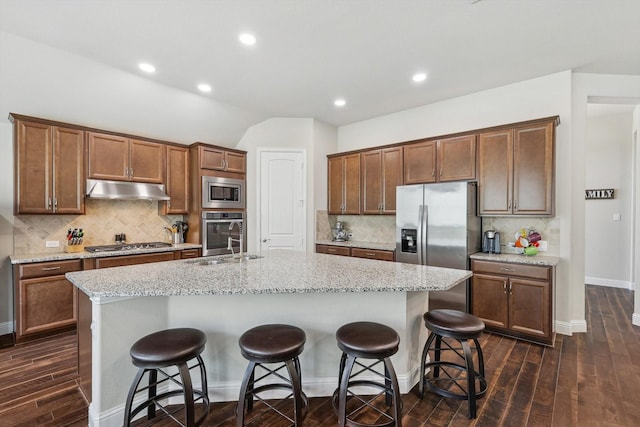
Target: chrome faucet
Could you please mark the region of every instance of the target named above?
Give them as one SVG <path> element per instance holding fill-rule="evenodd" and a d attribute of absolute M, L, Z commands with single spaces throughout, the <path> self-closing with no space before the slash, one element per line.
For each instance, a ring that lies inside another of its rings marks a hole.
<path fill-rule="evenodd" d="M 228 244 L 227 249 L 231 251 L 232 255 L 235 256 L 232 245 L 233 242 L 239 242 L 239 256 L 242 257 L 243 243 L 243 236 L 242 221 L 231 221 L 229 227 L 229 231 L 233 231 L 234 225 L 238 225 L 239 235 L 239 239 L 235 239 L 230 236 L 228 238 Z"/>

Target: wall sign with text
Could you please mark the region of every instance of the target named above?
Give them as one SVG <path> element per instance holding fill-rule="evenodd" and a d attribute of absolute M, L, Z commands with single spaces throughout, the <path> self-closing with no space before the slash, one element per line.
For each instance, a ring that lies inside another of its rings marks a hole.
<path fill-rule="evenodd" d="M 585 200 L 594 199 L 614 199 L 614 189 L 586 189 L 585 192 Z"/>

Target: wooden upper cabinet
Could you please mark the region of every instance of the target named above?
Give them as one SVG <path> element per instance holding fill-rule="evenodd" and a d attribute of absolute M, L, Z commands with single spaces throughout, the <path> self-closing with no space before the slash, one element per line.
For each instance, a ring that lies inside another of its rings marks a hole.
<path fill-rule="evenodd" d="M 479 139 L 478 171 L 479 213 L 486 215 L 503 215 L 511 213 L 512 191 L 513 147 L 513 133 L 511 129 L 507 129 L 493 132 L 480 134 Z"/>
<path fill-rule="evenodd" d="M 361 153 L 362 195 L 362 214 L 394 214 L 396 207 L 396 186 L 402 185 L 403 175 L 403 155 L 402 147 L 393 147 L 393 148 L 373 150 L 367 152 Z"/>
<path fill-rule="evenodd" d="M 189 151 L 188 147 L 182 147 L 167 145 L 166 148 L 167 163 L 166 172 L 166 191 L 171 200 L 159 204 L 162 214 L 184 214 L 188 213 L 189 206 L 188 202 L 189 186 L 188 174 L 189 158 L 188 159 Z"/>
<path fill-rule="evenodd" d="M 165 159 L 165 144 L 132 139 L 114 135 L 88 132 L 88 177 L 96 179 L 143 182 L 152 183 L 163 183 Z"/>
<path fill-rule="evenodd" d="M 238 173 L 246 173 L 246 154 L 238 152 L 225 150 L 219 148 L 200 146 L 200 169 L 207 169 L 218 170 Z"/>
<path fill-rule="evenodd" d="M 553 214 L 553 203 L 554 193 L 553 189 L 554 171 L 554 123 L 547 123 L 538 125 L 514 129 L 514 145 L 513 154 L 514 158 L 513 177 L 513 213 L 526 215 L 531 214 L 539 215 L 543 214 L 548 215 Z"/>
<path fill-rule="evenodd" d="M 453 181 L 472 180 L 476 179 L 476 135 L 465 135 L 445 139 L 424 141 L 404 145 L 404 184 L 414 184 Z"/>
<path fill-rule="evenodd" d="M 479 211 L 480 215 L 553 215 L 554 183 L 554 142 L 555 118 L 554 120 L 480 134 L 478 154 Z"/>
<path fill-rule="evenodd" d="M 166 145 L 159 143 L 130 139 L 130 175 L 129 179 L 136 182 L 163 183 L 164 179 L 166 149 Z"/>
<path fill-rule="evenodd" d="M 436 176 L 437 154 L 436 156 L 437 143 L 434 139 L 430 141 L 426 141 L 404 145 L 404 184 L 410 184 L 429 183 L 436 182 Z"/>
<path fill-rule="evenodd" d="M 328 214 L 360 214 L 360 153 L 331 157 L 328 158 Z"/>
<path fill-rule="evenodd" d="M 15 184 L 14 213 L 19 214 L 83 214 L 85 209 L 84 200 L 84 134 L 83 130 L 53 126 L 41 123 L 18 120 L 14 120 L 15 153 Z"/>
<path fill-rule="evenodd" d="M 439 172 L 438 179 L 440 182 L 451 181 L 476 180 L 476 134 L 444 139 L 438 141 L 438 166 Z"/>

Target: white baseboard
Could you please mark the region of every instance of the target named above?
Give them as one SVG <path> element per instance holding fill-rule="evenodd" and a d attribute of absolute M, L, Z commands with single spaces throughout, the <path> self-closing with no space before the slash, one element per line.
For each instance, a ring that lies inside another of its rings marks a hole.
<path fill-rule="evenodd" d="M 633 282 L 618 280 L 607 279 L 603 278 L 591 277 L 585 277 L 585 283 L 588 284 L 593 285 L 610 287 L 626 289 L 633 290 Z"/>
<path fill-rule="evenodd" d="M 120 427 L 123 425 L 124 413 L 124 402 L 122 405 L 97 413 L 94 406 L 90 404 L 88 416 L 90 427 Z M 331 396 L 336 388 L 338 383 L 338 378 L 337 377 L 304 379 L 303 384 L 303 391 L 309 397 L 316 397 Z M 209 383 L 209 397 L 211 402 L 220 402 L 237 401 L 240 390 L 241 383 L 239 382 L 215 383 Z M 398 376 L 398 381 L 401 393 L 405 394 L 409 392 L 414 385 L 417 384 L 419 375 L 419 366 L 414 366 L 409 373 Z M 277 391 L 269 393 L 262 393 L 261 396 L 267 398 L 276 398 L 280 397 Z M 200 384 L 194 382 L 194 388 L 198 388 Z M 180 403 L 180 400 L 176 399 L 175 403 Z"/>
<path fill-rule="evenodd" d="M 569 336 L 573 335 L 573 333 L 582 333 L 587 332 L 587 327 L 586 320 L 573 320 L 569 322 L 557 321 L 557 319 L 554 323 L 556 333 Z"/>
<path fill-rule="evenodd" d="M 14 332 L 14 326 L 13 322 L 2 322 L 4 323 L 0 323 L 0 336 L 4 335 L 11 334 Z"/>
<path fill-rule="evenodd" d="M 636 326 L 640 326 L 640 313 L 633 313 L 632 318 L 632 324 Z"/>

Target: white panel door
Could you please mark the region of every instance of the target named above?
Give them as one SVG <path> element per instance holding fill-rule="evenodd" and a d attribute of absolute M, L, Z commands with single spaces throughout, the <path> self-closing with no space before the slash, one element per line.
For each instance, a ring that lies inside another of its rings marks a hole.
<path fill-rule="evenodd" d="M 305 182 L 305 172 L 304 151 L 260 151 L 260 173 L 259 192 L 260 208 L 260 248 L 262 251 L 276 248 L 281 249 L 305 250 L 305 198 L 304 194 Z"/>

